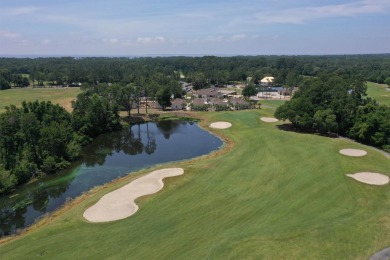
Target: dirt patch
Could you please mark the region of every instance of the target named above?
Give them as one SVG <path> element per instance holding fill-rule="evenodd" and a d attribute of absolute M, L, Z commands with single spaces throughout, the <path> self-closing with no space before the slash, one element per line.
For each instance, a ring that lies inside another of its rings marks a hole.
<path fill-rule="evenodd" d="M 66 111 L 71 112 L 73 111 L 72 102 L 76 100 L 76 98 L 64 98 L 56 101 L 61 107 L 65 108 Z"/>

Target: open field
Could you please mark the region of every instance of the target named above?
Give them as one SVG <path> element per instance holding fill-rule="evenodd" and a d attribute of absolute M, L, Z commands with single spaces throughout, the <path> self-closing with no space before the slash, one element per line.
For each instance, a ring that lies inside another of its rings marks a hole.
<path fill-rule="evenodd" d="M 377 100 L 378 103 L 382 105 L 386 105 L 390 106 L 390 91 L 387 91 L 386 89 L 387 85 L 385 84 L 379 84 L 371 82 L 367 82 L 367 92 L 368 96 L 373 98 Z"/>
<path fill-rule="evenodd" d="M 50 101 L 55 104 L 58 104 L 63 107 L 70 112 L 72 108 L 70 102 L 82 91 L 77 87 L 67 88 L 28 88 L 18 88 L 0 91 L 0 102 L 1 106 L 0 109 L 0 113 L 5 111 L 4 107 L 12 104 L 17 106 L 21 105 L 22 101 L 36 101 L 34 100 L 43 101 Z"/>
<path fill-rule="evenodd" d="M 124 185 L 136 177 L 155 169 L 145 170 L 95 190 L 72 202 L 72 206 L 51 219 L 44 220 L 46 224 L 0 246 L 0 255 L 5 259 L 39 258 L 52 259 L 207 259 L 366 259 L 374 253 L 390 245 L 390 185 L 372 186 L 355 181 L 345 174 L 367 171 L 390 174 L 390 160 L 374 149 L 343 139 L 333 139 L 325 137 L 279 130 L 277 126 L 284 123 L 263 123 L 259 117 L 272 117 L 275 109 L 271 105 L 260 110 L 195 114 L 204 119 L 201 124 L 208 129 L 224 137 L 228 142 L 222 150 L 211 155 L 189 161 L 168 164 L 155 168 L 179 167 L 184 169 L 185 175 L 167 179 L 163 190 L 156 194 L 138 199 L 137 204 L 141 207 L 137 213 L 126 219 L 109 223 L 91 224 L 82 218 L 84 211 L 106 193 Z M 340 155 L 339 150 L 345 148 L 365 149 L 369 154 L 359 158 Z M 232 123 L 232 127 L 221 130 L 208 128 L 211 122 L 226 121 Z"/>

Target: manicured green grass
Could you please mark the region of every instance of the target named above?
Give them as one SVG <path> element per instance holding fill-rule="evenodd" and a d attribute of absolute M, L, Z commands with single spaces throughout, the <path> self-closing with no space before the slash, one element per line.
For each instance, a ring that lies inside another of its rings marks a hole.
<path fill-rule="evenodd" d="M 87 223 L 82 217 L 83 211 L 95 202 L 105 193 L 127 183 L 134 175 L 112 184 L 84 200 L 79 199 L 75 205 L 46 224 L 14 240 L 0 246 L 1 259 L 41 258 L 50 259 L 261 259 L 366 259 L 375 252 L 390 245 L 390 185 L 377 187 L 362 184 L 344 175 L 365 170 L 390 174 L 390 162 L 383 154 L 371 148 L 342 139 L 334 139 L 313 135 L 278 130 L 276 124 L 260 122 L 260 116 L 272 116 L 275 110 L 270 107 L 259 110 L 210 113 L 201 113 L 205 127 L 213 121 L 227 121 L 233 124 L 231 128 L 223 130 L 211 130 L 230 140 L 225 151 L 191 161 L 168 164 L 160 167 L 184 167 L 185 175 L 164 180 L 166 185 L 159 193 L 139 199 L 140 209 L 136 214 L 126 219 L 110 223 L 98 224 Z M 368 151 L 368 155 L 360 158 L 346 157 L 337 152 L 343 148 L 360 148 Z"/>
<path fill-rule="evenodd" d="M 50 101 L 55 104 L 58 104 L 64 107 L 69 111 L 71 110 L 71 101 L 81 92 L 80 88 L 32 88 L 18 88 L 0 91 L 0 113 L 5 111 L 4 107 L 6 106 L 13 105 L 20 106 L 23 101 L 36 101 L 34 100 L 43 101 Z"/>
<path fill-rule="evenodd" d="M 283 99 L 279 100 L 262 100 L 260 101 L 261 105 L 265 108 L 271 109 L 275 109 L 280 106 L 284 104 L 284 103 L 289 100 Z"/>
<path fill-rule="evenodd" d="M 384 105 L 390 106 L 390 91 L 386 90 L 387 85 L 385 84 L 379 84 L 371 82 L 367 82 L 367 92 L 368 96 L 373 98 L 376 99 L 379 104 Z"/>

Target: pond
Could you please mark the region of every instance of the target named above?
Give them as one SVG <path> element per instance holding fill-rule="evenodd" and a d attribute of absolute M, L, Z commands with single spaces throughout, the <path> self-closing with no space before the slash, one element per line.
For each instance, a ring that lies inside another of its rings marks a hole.
<path fill-rule="evenodd" d="M 134 125 L 121 131 L 102 135 L 97 138 L 88 146 L 84 149 L 82 159 L 72 164 L 67 170 L 53 176 L 49 176 L 19 189 L 13 194 L 0 198 L 0 236 L 8 235 L 19 231 L 32 224 L 39 218 L 53 211 L 61 206 L 67 201 L 76 197 L 96 186 L 104 184 L 131 172 L 163 163 L 188 159 L 207 154 L 220 148 L 223 143 L 220 139 L 199 127 L 196 123 L 174 120 Z"/>

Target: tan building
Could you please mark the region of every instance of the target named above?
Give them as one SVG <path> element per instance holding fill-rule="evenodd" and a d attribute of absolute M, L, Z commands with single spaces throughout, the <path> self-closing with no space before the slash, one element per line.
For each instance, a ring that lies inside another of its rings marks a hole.
<path fill-rule="evenodd" d="M 274 77 L 270 76 L 266 76 L 268 77 L 264 77 L 263 80 L 262 78 L 260 82 L 265 85 L 269 85 L 274 83 Z"/>

